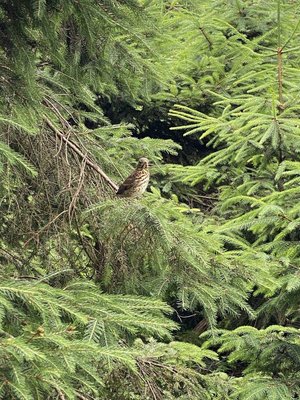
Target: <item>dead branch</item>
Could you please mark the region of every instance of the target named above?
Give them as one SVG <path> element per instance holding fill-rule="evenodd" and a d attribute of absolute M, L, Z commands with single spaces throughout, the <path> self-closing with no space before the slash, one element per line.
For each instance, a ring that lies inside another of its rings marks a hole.
<path fill-rule="evenodd" d="M 46 123 L 50 128 L 53 132 L 54 132 L 65 142 L 67 146 L 73 150 L 78 156 L 84 160 L 85 160 L 86 164 L 87 165 L 97 172 L 107 183 L 114 191 L 118 191 L 118 186 L 111 180 L 99 166 L 91 161 L 79 148 L 76 144 L 69 139 L 65 137 L 65 135 L 58 130 L 46 116 L 44 116 L 44 119 Z"/>

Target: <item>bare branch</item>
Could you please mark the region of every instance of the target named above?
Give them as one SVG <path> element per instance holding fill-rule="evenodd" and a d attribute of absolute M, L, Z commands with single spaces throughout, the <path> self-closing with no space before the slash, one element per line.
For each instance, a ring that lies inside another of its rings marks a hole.
<path fill-rule="evenodd" d="M 69 147 L 86 162 L 86 164 L 98 173 L 114 191 L 118 191 L 118 186 L 111 180 L 99 166 L 91 161 L 88 157 L 88 156 L 83 153 L 76 144 L 69 139 L 53 125 L 51 121 L 45 116 L 44 115 L 44 119 L 47 124 L 51 129 L 54 132 L 65 142 L 68 147 Z"/>

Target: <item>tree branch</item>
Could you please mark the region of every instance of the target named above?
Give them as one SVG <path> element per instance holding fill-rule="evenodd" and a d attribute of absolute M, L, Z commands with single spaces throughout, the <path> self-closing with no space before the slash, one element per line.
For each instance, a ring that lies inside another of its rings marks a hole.
<path fill-rule="evenodd" d="M 78 156 L 85 160 L 86 164 L 87 165 L 97 172 L 104 180 L 114 191 L 118 191 L 118 186 L 112 181 L 98 165 L 94 163 L 89 159 L 87 155 L 84 154 L 76 144 L 67 138 L 66 138 L 64 134 L 59 131 L 45 115 L 44 119 L 46 123 L 50 128 L 53 132 L 54 132 L 65 142 L 67 146 L 73 150 Z"/>

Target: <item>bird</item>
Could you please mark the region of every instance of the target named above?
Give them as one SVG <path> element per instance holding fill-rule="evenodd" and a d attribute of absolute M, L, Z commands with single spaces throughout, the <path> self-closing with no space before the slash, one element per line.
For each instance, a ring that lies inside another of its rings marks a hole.
<path fill-rule="evenodd" d="M 150 176 L 149 167 L 149 160 L 144 157 L 139 159 L 137 165 L 135 169 L 124 181 L 119 187 L 116 193 L 117 196 L 120 197 L 134 198 L 139 197 L 146 191 L 149 181 Z"/>

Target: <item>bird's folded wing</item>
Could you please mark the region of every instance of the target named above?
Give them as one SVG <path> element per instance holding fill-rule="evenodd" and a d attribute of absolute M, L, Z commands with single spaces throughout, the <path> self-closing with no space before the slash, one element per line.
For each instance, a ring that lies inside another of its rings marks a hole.
<path fill-rule="evenodd" d="M 133 176 L 131 175 L 127 178 L 126 178 L 124 182 L 120 185 L 118 190 L 117 193 L 117 194 L 121 194 L 123 193 L 131 187 L 133 182 Z"/>

